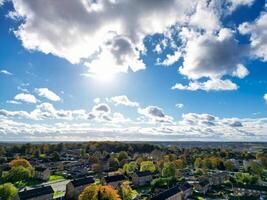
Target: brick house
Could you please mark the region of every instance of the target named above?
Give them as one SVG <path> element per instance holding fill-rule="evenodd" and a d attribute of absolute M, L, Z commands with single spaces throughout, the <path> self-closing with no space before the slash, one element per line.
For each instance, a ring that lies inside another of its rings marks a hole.
<path fill-rule="evenodd" d="M 179 187 L 182 192 L 183 196 L 183 199 L 188 199 L 188 197 L 192 195 L 193 191 L 193 189 L 191 185 L 188 183 L 186 182 L 182 184 L 181 183 L 180 187 Z"/>
<path fill-rule="evenodd" d="M 75 179 L 69 182 L 66 186 L 66 191 L 65 198 L 68 199 L 78 199 L 79 194 L 88 186 L 91 184 L 93 184 L 95 182 L 93 178 L 91 177 L 85 177 L 87 178 L 83 178 Z"/>
<path fill-rule="evenodd" d="M 204 194 L 206 194 L 209 189 L 210 185 L 209 181 L 207 180 L 203 180 L 199 181 L 200 182 L 194 184 L 194 187 L 197 192 Z"/>
<path fill-rule="evenodd" d="M 138 172 L 134 173 L 134 175 L 132 177 L 132 181 L 134 185 L 139 186 L 143 186 L 147 184 L 152 181 L 152 173 L 149 171 L 144 171 L 142 172 Z"/>
<path fill-rule="evenodd" d="M 38 179 L 45 181 L 49 180 L 50 174 L 51 174 L 49 169 L 44 167 L 36 167 L 35 170 L 35 178 Z"/>

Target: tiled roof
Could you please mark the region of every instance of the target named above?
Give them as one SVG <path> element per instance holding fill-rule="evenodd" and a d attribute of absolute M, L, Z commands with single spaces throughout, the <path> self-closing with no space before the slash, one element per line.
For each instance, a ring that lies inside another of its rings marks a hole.
<path fill-rule="evenodd" d="M 54 193 L 54 191 L 52 187 L 50 186 L 45 186 L 47 187 L 42 187 L 34 189 L 28 190 L 23 191 L 19 192 L 19 196 L 20 200 L 25 200 L 40 196 Z"/>
<path fill-rule="evenodd" d="M 91 177 L 87 177 L 85 178 L 81 178 L 72 180 L 71 183 L 72 183 L 74 187 L 78 187 L 78 186 L 91 184 L 95 182 L 93 178 Z"/>
<path fill-rule="evenodd" d="M 179 185 L 177 185 L 167 190 L 162 192 L 155 196 L 150 199 L 152 200 L 164 200 L 172 196 L 173 196 L 181 191 L 179 188 Z"/>
<path fill-rule="evenodd" d="M 189 183 L 186 182 L 180 185 L 180 189 L 183 191 L 185 191 L 192 187 Z"/>
<path fill-rule="evenodd" d="M 153 174 L 149 171 L 138 172 L 140 171 L 136 172 L 136 175 L 139 177 L 148 176 Z"/>
<path fill-rule="evenodd" d="M 104 178 L 107 183 L 119 181 L 125 180 L 126 179 L 124 175 L 117 175 L 113 176 L 105 176 Z"/>

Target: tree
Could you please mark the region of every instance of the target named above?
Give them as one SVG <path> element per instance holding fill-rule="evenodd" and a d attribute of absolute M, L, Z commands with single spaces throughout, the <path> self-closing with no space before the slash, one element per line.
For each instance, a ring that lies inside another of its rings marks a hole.
<path fill-rule="evenodd" d="M 174 161 L 173 161 L 177 169 L 181 169 L 185 167 L 185 164 L 183 159 L 179 159 Z"/>
<path fill-rule="evenodd" d="M 228 160 L 224 162 L 225 169 L 228 171 L 233 171 L 235 167 L 233 162 L 229 160 Z"/>
<path fill-rule="evenodd" d="M 110 158 L 109 160 L 109 164 L 110 168 L 115 169 L 117 169 L 119 166 L 119 160 L 118 159 L 114 157 L 115 158 Z"/>
<path fill-rule="evenodd" d="M 101 168 L 100 164 L 96 163 L 92 165 L 92 170 L 97 173 L 100 173 L 101 172 Z"/>
<path fill-rule="evenodd" d="M 156 168 L 153 162 L 151 161 L 143 161 L 142 163 L 141 161 L 140 171 L 149 171 L 153 173 L 156 169 Z"/>
<path fill-rule="evenodd" d="M 123 200 L 130 200 L 134 199 L 137 195 L 138 194 L 136 190 L 133 190 L 130 186 L 128 181 L 125 181 L 125 183 L 124 181 L 120 187 L 120 196 L 121 196 Z"/>
<path fill-rule="evenodd" d="M 252 174 L 259 175 L 261 175 L 263 171 L 263 167 L 257 162 L 253 161 L 249 161 L 247 167 L 248 171 Z"/>
<path fill-rule="evenodd" d="M 16 167 L 12 167 L 11 170 L 9 170 L 7 174 L 4 175 L 4 179 L 9 182 L 15 183 L 19 181 L 25 181 L 29 180 L 32 176 L 32 174 L 30 170 L 30 169 L 20 166 Z"/>
<path fill-rule="evenodd" d="M 129 162 L 131 163 L 124 164 L 123 169 L 124 172 L 128 175 L 133 174 L 138 168 L 137 163 L 133 161 Z"/>
<path fill-rule="evenodd" d="M 121 200 L 121 199 L 118 194 L 116 190 L 114 190 L 112 186 L 107 186 L 95 185 L 91 185 L 87 187 L 86 187 L 83 192 L 79 195 L 79 200 Z"/>
<path fill-rule="evenodd" d="M 32 168 L 32 165 L 29 163 L 30 162 L 25 159 L 18 158 L 16 159 L 15 159 L 10 162 L 10 166 L 13 167 L 17 167 L 21 166 L 25 168 Z"/>
<path fill-rule="evenodd" d="M 119 152 L 118 158 L 120 162 L 121 161 L 125 159 L 128 159 L 128 153 L 124 151 L 123 151 Z"/>
<path fill-rule="evenodd" d="M 165 177 L 175 177 L 176 172 L 176 168 L 174 163 L 170 162 L 166 163 L 164 163 L 164 166 L 162 170 L 162 176 Z"/>
<path fill-rule="evenodd" d="M 56 151 L 55 150 L 52 154 L 52 159 L 55 161 L 59 161 L 60 159 L 60 154 Z"/>
<path fill-rule="evenodd" d="M 0 186 L 0 199 L 3 200 L 11 200 L 15 199 L 16 196 L 18 191 L 16 187 L 12 184 L 10 183 L 6 183 L 1 185 Z"/>
<path fill-rule="evenodd" d="M 195 169 L 200 168 L 201 168 L 202 164 L 202 159 L 200 158 L 196 158 L 195 162 L 194 163 L 194 168 L 197 168 Z"/>

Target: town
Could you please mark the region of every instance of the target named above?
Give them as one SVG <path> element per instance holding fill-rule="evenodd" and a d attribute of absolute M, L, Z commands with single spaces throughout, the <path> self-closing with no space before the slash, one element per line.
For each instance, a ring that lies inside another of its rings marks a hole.
<path fill-rule="evenodd" d="M 198 145 L 188 142 L 188 146 L 175 143 L 129 142 L 96 142 L 70 143 L 42 143 L 38 144 L 30 143 L 4 143 L 0 145 L 0 200 L 50 200 L 77 199 L 81 200 L 94 199 L 150 200 L 214 199 L 267 199 L 267 147 L 265 143 L 254 143 L 248 146 L 242 146 L 234 143 L 223 147 L 216 145 Z"/>

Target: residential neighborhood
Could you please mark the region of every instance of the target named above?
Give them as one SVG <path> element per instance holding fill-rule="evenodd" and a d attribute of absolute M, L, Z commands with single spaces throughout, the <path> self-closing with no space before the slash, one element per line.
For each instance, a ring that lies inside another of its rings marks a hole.
<path fill-rule="evenodd" d="M 95 142 L 82 143 L 34 144 L 4 144 L 0 146 L 1 158 L 0 172 L 1 176 L 0 194 L 4 194 L 4 190 L 15 191 L 10 199 L 23 200 L 50 200 L 54 199 L 63 200 L 81 199 L 85 192 L 93 187 L 102 187 L 103 191 L 113 190 L 117 199 L 128 200 L 153 200 L 160 199 L 164 200 L 207 199 L 267 199 L 267 193 L 266 171 L 267 151 L 263 146 L 257 145 L 257 151 L 246 152 L 239 148 L 235 149 L 223 148 L 219 149 L 210 147 L 204 148 L 195 147 L 183 148 L 171 143 L 167 145 L 147 143 Z M 6 199 L 1 196 L 1 200 Z"/>

